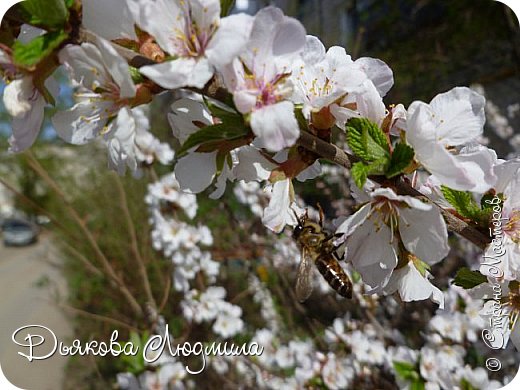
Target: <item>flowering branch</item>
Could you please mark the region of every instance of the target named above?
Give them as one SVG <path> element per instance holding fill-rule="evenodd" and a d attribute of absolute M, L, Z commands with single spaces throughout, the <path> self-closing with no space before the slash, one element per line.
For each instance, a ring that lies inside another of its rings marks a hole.
<path fill-rule="evenodd" d="M 325 159 L 335 163 L 349 170 L 351 169 L 352 163 L 359 161 L 356 157 L 347 153 L 332 143 L 327 142 L 309 133 L 304 130 L 300 129 L 300 135 L 297 144 Z M 491 238 L 485 235 L 461 219 L 437 205 L 443 215 L 450 230 L 459 234 L 483 250 L 489 244 Z M 122 57 L 126 59 L 132 66 L 139 67 L 155 63 L 153 61 L 131 50 L 125 48 L 113 42 L 112 45 Z M 201 90 L 193 89 L 197 92 L 214 99 L 222 101 L 228 93 L 223 87 L 221 82 L 218 78 L 214 78 Z M 408 195 L 416 197 L 425 197 L 424 195 L 405 182 L 397 180 L 396 185 L 399 193 L 403 195 Z M 80 35 L 80 41 L 94 42 L 96 35 L 82 27 Z M 374 181 L 378 182 L 379 178 L 375 177 L 371 177 Z"/>
<path fill-rule="evenodd" d="M 335 145 L 324 141 L 313 135 L 301 129 L 301 134 L 298 140 L 298 144 L 324 158 L 350 170 L 352 163 L 359 161 L 356 157 L 345 152 Z M 446 221 L 448 227 L 451 231 L 459 234 L 483 250 L 491 241 L 491 237 L 485 235 L 455 215 L 433 202 L 437 205 Z M 428 198 L 423 194 L 415 189 L 409 184 L 402 180 L 398 180 L 395 184 L 398 193 L 402 195 L 407 195 L 422 198 Z M 371 179 L 377 182 L 383 181 L 377 177 L 371 177 Z"/>

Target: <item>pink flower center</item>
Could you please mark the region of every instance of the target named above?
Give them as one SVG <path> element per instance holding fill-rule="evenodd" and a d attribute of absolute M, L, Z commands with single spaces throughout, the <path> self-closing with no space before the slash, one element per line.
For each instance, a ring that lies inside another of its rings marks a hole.
<path fill-rule="evenodd" d="M 510 236 L 510 237 L 515 243 L 520 244 L 520 210 L 517 209 L 512 212 L 511 215 L 508 220 L 504 227 L 504 233 L 505 233 Z"/>
<path fill-rule="evenodd" d="M 183 29 L 177 28 L 174 29 L 176 35 L 172 39 L 177 51 L 175 54 L 181 57 L 199 57 L 203 56 L 211 38 L 217 29 L 217 25 L 213 22 L 207 30 L 202 30 L 197 26 L 196 22 L 192 20 L 191 11 L 188 4 L 184 10 L 184 25 Z"/>
<path fill-rule="evenodd" d="M 267 81 L 262 77 L 257 77 L 254 73 L 250 75 L 246 75 L 246 81 L 249 89 L 257 91 L 256 97 L 257 96 L 255 108 L 260 108 L 265 106 L 274 104 L 284 99 L 284 81 L 287 75 L 283 74 L 275 76 L 271 81 Z"/>

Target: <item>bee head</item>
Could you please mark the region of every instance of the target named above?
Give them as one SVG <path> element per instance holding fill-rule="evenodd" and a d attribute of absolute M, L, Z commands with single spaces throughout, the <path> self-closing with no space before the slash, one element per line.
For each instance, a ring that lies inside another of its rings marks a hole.
<path fill-rule="evenodd" d="M 300 223 L 294 228 L 293 233 L 293 237 L 297 240 L 300 236 L 303 230 L 303 225 Z"/>
<path fill-rule="evenodd" d="M 294 228 L 293 233 L 293 237 L 297 240 L 300 236 L 303 231 L 305 226 L 308 219 L 308 211 L 306 210 L 305 214 L 301 215 L 303 216 L 298 216 L 296 212 L 292 210 L 298 222 L 298 225 Z"/>

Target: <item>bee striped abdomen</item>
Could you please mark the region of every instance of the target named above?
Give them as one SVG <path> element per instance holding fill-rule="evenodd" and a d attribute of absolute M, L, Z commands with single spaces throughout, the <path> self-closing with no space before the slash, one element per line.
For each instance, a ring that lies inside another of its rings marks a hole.
<path fill-rule="evenodd" d="M 349 278 L 336 259 L 332 256 L 329 258 L 325 259 L 319 256 L 315 261 L 316 266 L 324 278 L 333 289 L 339 294 L 344 297 L 348 298 L 352 298 L 352 284 Z"/>

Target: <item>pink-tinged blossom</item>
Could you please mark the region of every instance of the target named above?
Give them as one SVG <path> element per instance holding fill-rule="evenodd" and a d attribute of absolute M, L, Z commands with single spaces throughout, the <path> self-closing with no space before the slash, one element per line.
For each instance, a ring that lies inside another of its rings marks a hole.
<path fill-rule="evenodd" d="M 251 25 L 252 17 L 244 14 L 233 15 L 220 19 L 220 0 L 144 0 L 139 3 L 139 11 L 138 22 L 140 28 L 153 36 L 159 45 L 172 59 L 159 64 L 142 67 L 140 72 L 163 87 L 171 89 L 188 86 L 202 88 L 213 76 L 215 69 L 229 64 L 242 50 L 249 36 Z"/>
<path fill-rule="evenodd" d="M 250 38 L 245 51 L 222 71 L 225 84 L 229 91 L 233 93 L 234 103 L 241 114 L 250 114 L 250 121 L 252 130 L 257 137 L 257 146 L 263 147 L 271 151 L 278 151 L 295 143 L 299 136 L 299 127 L 294 114 L 294 104 L 288 100 L 292 95 L 293 89 L 289 78 L 293 61 L 297 59 L 304 47 L 305 41 L 305 31 L 302 25 L 295 19 L 284 16 L 281 10 L 273 7 L 268 7 L 258 12 L 254 20 Z"/>

